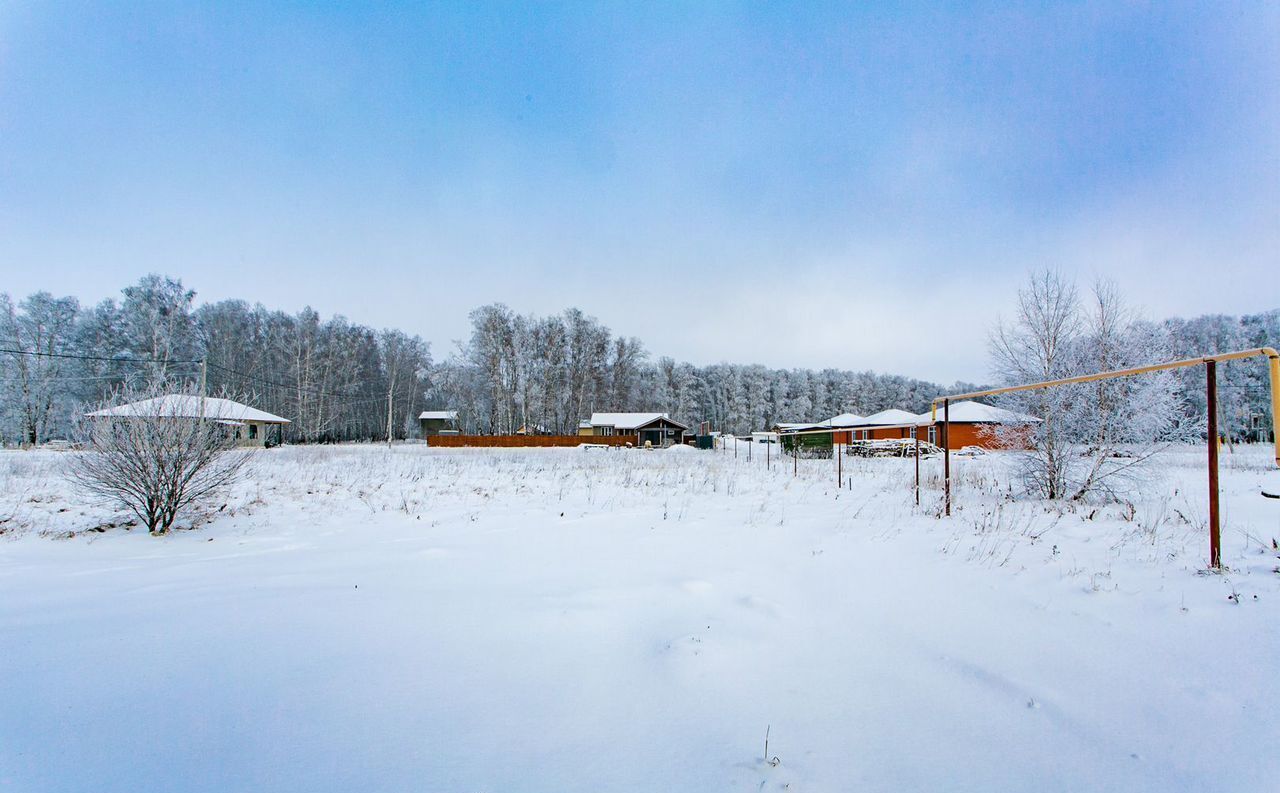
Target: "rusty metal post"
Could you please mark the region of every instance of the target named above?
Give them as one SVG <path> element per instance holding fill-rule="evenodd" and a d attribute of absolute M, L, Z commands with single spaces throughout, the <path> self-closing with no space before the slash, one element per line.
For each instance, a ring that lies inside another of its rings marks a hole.
<path fill-rule="evenodd" d="M 770 438 L 766 446 L 766 466 L 767 470 L 771 470 L 771 451 L 772 441 Z"/>
<path fill-rule="evenodd" d="M 748 446 L 748 462 L 750 463 L 752 459 L 752 448 L 754 444 L 754 435 L 751 441 Z"/>
<path fill-rule="evenodd" d="M 1274 453 L 1276 465 L 1280 467 L 1280 355 L 1270 354 L 1268 360 L 1272 415 L 1272 425 Z"/>
<path fill-rule="evenodd" d="M 1220 545 L 1218 440 L 1216 362 L 1210 359 L 1206 364 L 1207 405 L 1208 474 L 1210 565 L 1213 569 L 1221 569 Z"/>
<path fill-rule="evenodd" d="M 837 456 L 837 484 L 839 490 L 843 487 L 842 464 L 842 456 L 840 446 L 841 445 L 833 443 L 833 448 Z"/>
<path fill-rule="evenodd" d="M 793 444 L 793 476 L 798 476 L 798 463 L 799 441 L 800 436 L 796 435 Z"/>
<path fill-rule="evenodd" d="M 920 452 L 919 429 L 914 430 L 915 440 L 915 502 L 918 507 L 920 503 Z"/>
<path fill-rule="evenodd" d="M 944 399 L 943 425 L 944 471 L 945 513 L 948 518 L 951 514 L 951 478 L 949 424 L 949 407 L 950 399 Z"/>

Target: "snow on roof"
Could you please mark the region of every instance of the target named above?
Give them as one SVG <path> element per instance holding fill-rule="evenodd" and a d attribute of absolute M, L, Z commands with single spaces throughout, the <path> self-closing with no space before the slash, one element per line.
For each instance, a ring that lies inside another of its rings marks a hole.
<path fill-rule="evenodd" d="M 815 429 L 829 429 L 829 425 L 825 423 L 806 423 L 778 422 L 774 426 L 782 432 L 791 432 Z"/>
<path fill-rule="evenodd" d="M 855 426 L 858 422 L 862 421 L 864 417 L 851 413 L 843 413 L 828 420 L 825 424 L 834 427 L 840 427 Z"/>
<path fill-rule="evenodd" d="M 1006 423 L 1011 424 L 1036 423 L 1041 420 L 1031 416 L 968 400 L 951 404 L 949 408 L 949 418 L 950 422 L 973 423 Z M 932 411 L 927 411 L 918 417 L 925 422 L 933 422 Z M 943 405 L 938 403 L 936 421 L 943 421 Z"/>
<path fill-rule="evenodd" d="M 204 418 L 226 423 L 257 422 L 275 424 L 289 424 L 288 419 L 227 399 L 181 394 L 167 394 L 159 397 L 128 403 L 115 407 L 87 413 L 91 417 L 110 417 L 114 416 Z"/>
<path fill-rule="evenodd" d="M 448 410 L 438 410 L 436 411 L 423 411 L 418 418 L 421 420 L 447 420 L 456 421 L 458 416 L 458 411 Z"/>
<path fill-rule="evenodd" d="M 920 416 L 898 408 L 890 408 L 870 415 L 849 426 L 857 426 L 864 427 L 907 424 L 914 424 L 920 422 Z"/>
<path fill-rule="evenodd" d="M 687 430 L 688 426 L 678 421 L 672 419 L 665 413 L 619 412 L 621 413 L 593 413 L 590 420 L 590 426 L 611 426 L 617 429 L 636 429 L 661 419 Z"/>

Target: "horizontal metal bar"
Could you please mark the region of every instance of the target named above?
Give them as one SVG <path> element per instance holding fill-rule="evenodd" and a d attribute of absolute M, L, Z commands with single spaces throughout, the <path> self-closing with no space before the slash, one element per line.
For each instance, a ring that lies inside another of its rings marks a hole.
<path fill-rule="evenodd" d="M 1038 382 L 1034 383 L 956 394 L 943 395 L 933 398 L 930 402 L 935 406 L 944 399 L 959 400 L 1029 390 L 1129 376 L 1159 371 L 1199 365 L 1211 360 L 1216 361 L 1234 360 L 1257 356 L 1265 356 L 1271 358 L 1280 358 L 1280 354 L 1274 348 L 1262 347 L 1242 351 L 1209 355 L 1164 363 Z"/>
<path fill-rule="evenodd" d="M 1273 429 L 1275 445 L 1274 457 L 1276 464 L 1280 468 L 1280 352 L 1271 347 L 1260 347 L 1228 353 L 1219 353 L 1164 363 L 1033 383 L 958 394 L 942 395 L 931 400 L 931 414 L 936 418 L 938 403 L 947 400 L 951 401 L 1038 389 L 1124 377 L 1159 371 L 1190 367 L 1212 362 L 1236 360 L 1259 356 L 1269 358 Z"/>

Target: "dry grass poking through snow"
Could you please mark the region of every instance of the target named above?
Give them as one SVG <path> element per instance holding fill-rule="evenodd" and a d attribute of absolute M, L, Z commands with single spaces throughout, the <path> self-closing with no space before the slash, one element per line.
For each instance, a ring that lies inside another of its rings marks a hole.
<path fill-rule="evenodd" d="M 202 513 L 188 516 L 181 526 L 189 528 L 283 510 L 314 516 L 344 513 L 352 517 L 398 514 L 433 525 L 456 518 L 476 522 L 491 516 L 557 512 L 572 517 L 638 513 L 651 520 L 697 523 L 728 507 L 742 527 L 785 526 L 790 516 L 820 514 L 835 532 L 859 531 L 883 539 L 909 532 L 944 552 L 987 567 L 1015 567 L 1045 562 L 1065 564 L 1066 574 L 1105 579 L 1117 559 L 1194 568 L 1203 564 L 1207 519 L 1203 450 L 1176 449 L 1162 456 L 1161 475 L 1142 496 L 1124 504 L 1050 503 L 1018 499 L 1001 455 L 953 460 L 953 521 L 943 521 L 941 461 L 923 461 L 921 506 L 915 507 L 913 464 L 908 460 L 845 458 L 843 487 L 837 487 L 833 460 L 801 460 L 796 474 L 791 459 L 775 456 L 768 470 L 763 455 L 724 452 L 556 449 L 547 450 L 493 449 L 435 450 L 413 445 L 394 447 L 351 445 L 283 448 L 261 453 L 244 484 Z M 65 452 L 0 452 L 0 537 L 34 535 L 67 538 L 133 528 L 131 516 L 81 499 L 64 477 Z M 1268 449 L 1244 446 L 1223 455 L 1224 543 L 1232 568 L 1266 557 L 1277 534 L 1276 521 L 1256 494 L 1261 480 L 1271 474 Z"/>

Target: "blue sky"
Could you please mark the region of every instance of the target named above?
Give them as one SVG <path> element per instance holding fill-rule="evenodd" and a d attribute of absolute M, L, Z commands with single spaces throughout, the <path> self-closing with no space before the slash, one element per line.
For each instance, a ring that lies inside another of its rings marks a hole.
<path fill-rule="evenodd" d="M 1100 274 L 1114 277 L 1150 317 L 1280 307 L 1280 13 L 1274 5 L 1217 3 L 926 4 L 416 4 L 345 7 L 322 4 L 59 4 L 0 6 L 0 291 L 70 293 L 95 302 L 151 270 L 179 276 L 205 300 L 240 297 L 293 311 L 303 306 L 422 334 L 442 356 L 465 331 L 467 311 L 492 300 L 542 314 L 575 304 L 658 353 L 702 363 L 727 360 L 785 366 L 872 368 L 945 381 L 986 376 L 985 333 L 1030 267 L 1057 266 L 1085 282 Z"/>

